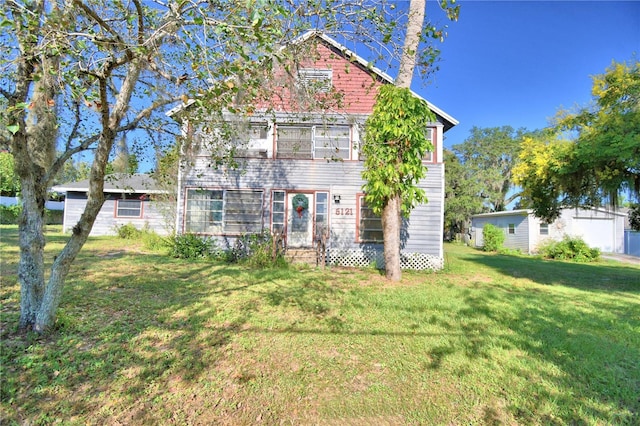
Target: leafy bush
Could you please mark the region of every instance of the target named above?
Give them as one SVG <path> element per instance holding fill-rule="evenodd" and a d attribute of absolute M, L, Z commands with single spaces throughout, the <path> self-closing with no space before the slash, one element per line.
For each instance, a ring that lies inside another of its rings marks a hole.
<path fill-rule="evenodd" d="M 118 226 L 117 224 L 115 227 L 116 231 L 119 238 L 126 239 L 139 239 L 142 234 L 142 230 L 137 229 L 133 224 L 129 223 L 127 224 Z"/>
<path fill-rule="evenodd" d="M 0 224 L 18 224 L 18 218 L 21 212 L 21 207 L 19 204 L 8 206 L 0 205 Z"/>
<path fill-rule="evenodd" d="M 187 259 L 200 259 L 210 257 L 214 251 L 215 244 L 211 239 L 202 238 L 195 234 L 188 233 L 174 236 L 169 242 L 169 255 L 176 258 Z"/>
<path fill-rule="evenodd" d="M 590 248 L 582 238 L 566 236 L 560 241 L 556 241 L 550 240 L 542 244 L 538 249 L 540 253 L 544 258 L 562 260 L 572 260 L 578 262 L 589 262 L 598 260 L 600 256 L 600 250 L 597 248 Z"/>
<path fill-rule="evenodd" d="M 505 239 L 505 235 L 503 231 L 499 228 L 489 223 L 488 223 L 483 226 L 483 237 L 484 243 L 483 250 L 486 251 L 496 252 L 501 249 Z"/>
<path fill-rule="evenodd" d="M 287 265 L 281 250 L 275 250 L 274 241 L 270 232 L 265 231 L 261 233 L 247 234 L 237 239 L 233 248 L 229 249 L 226 254 L 226 261 L 231 262 L 241 262 L 257 268 L 280 266 Z"/>

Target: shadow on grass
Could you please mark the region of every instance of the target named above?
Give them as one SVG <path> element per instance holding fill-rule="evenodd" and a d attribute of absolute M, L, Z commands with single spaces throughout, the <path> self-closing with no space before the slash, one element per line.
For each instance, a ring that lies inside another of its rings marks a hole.
<path fill-rule="evenodd" d="M 135 255 L 125 252 L 110 257 L 98 256 L 100 250 L 83 250 L 65 290 L 59 329 L 50 338 L 37 342 L 25 340 L 2 345 L 9 350 L 1 398 L 5 406 L 16 408 L 8 420 L 20 423 L 47 423 L 55 418 L 79 417 L 92 424 L 198 423 L 197 409 L 204 407 L 219 421 L 241 401 L 234 401 L 233 386 L 253 386 L 253 375 L 237 372 L 247 360 L 240 357 L 237 337 L 244 334 L 316 334 L 321 335 L 412 338 L 421 340 L 426 369 L 441 370 L 452 356 L 462 354 L 472 361 L 494 360 L 495 350 L 514 350 L 543 363 L 543 370 L 511 359 L 497 380 L 507 383 L 510 376 L 517 378 L 524 402 L 507 407 L 521 423 L 582 424 L 596 418 L 608 423 L 632 423 L 638 420 L 640 385 L 640 342 L 625 340 L 627 334 L 610 330 L 638 330 L 637 304 L 619 305 L 609 299 L 592 297 L 588 311 L 579 309 L 582 302 L 566 295 L 515 287 L 498 279 L 486 287 L 462 288 L 454 294 L 462 300 L 456 312 L 442 308 L 432 313 L 422 305 L 406 307 L 399 303 L 392 309 L 440 327 L 435 332 L 412 330 L 410 323 L 378 329 L 368 324 L 355 326 L 334 313 L 345 296 L 345 291 L 331 284 L 330 276 L 311 271 L 266 270 L 253 272 L 242 266 L 180 261 L 154 254 Z M 638 292 L 632 281 L 638 271 L 632 268 L 569 264 L 514 257 L 468 253 L 460 258 L 465 262 L 474 262 L 508 276 L 526 278 L 544 285 L 561 285 L 597 293 Z M 257 325 L 268 310 L 277 310 L 274 322 L 293 312 L 293 322 L 286 318 L 274 328 Z M 630 412 L 634 417 L 615 419 L 601 407 L 613 404 Z M 549 400 L 563 409 L 552 418 L 540 414 Z M 17 323 L 17 305 L 3 307 L 14 311 L 13 318 L 2 322 Z M 349 306 L 355 310 L 374 309 L 353 303 Z M 295 323 L 297 318 L 307 318 L 309 322 Z"/>
<path fill-rule="evenodd" d="M 558 261 L 546 260 L 534 257 L 516 256 L 492 254 L 476 251 L 470 252 L 460 257 L 460 260 L 477 264 L 487 267 L 507 276 L 518 278 L 525 278 L 539 284 L 550 285 L 561 285 L 589 291 L 622 292 L 640 293 L 640 267 L 622 264 L 613 265 L 600 263 L 577 263 L 565 261 Z"/>

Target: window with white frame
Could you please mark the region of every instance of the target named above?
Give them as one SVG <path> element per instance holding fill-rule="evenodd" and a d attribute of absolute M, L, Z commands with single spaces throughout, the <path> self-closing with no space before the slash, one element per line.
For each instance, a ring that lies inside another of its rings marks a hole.
<path fill-rule="evenodd" d="M 326 231 L 328 230 L 328 200 L 329 200 L 327 192 L 316 192 L 315 197 L 315 224 L 316 236 L 319 237 Z"/>
<path fill-rule="evenodd" d="M 185 232 L 209 234 L 227 234 L 234 235 L 261 232 L 262 228 L 262 208 L 263 190 L 224 190 L 202 189 L 188 189 L 186 196 Z"/>
<path fill-rule="evenodd" d="M 549 235 L 549 224 L 547 223 L 540 223 L 539 230 L 539 234 L 542 235 Z"/>
<path fill-rule="evenodd" d="M 509 224 L 508 225 L 508 234 L 515 234 L 516 227 L 515 224 L 511 223 Z"/>
<path fill-rule="evenodd" d="M 358 241 L 363 242 L 383 243 L 383 230 L 381 217 L 373 213 L 373 212 L 366 204 L 364 195 L 358 195 L 359 211 L 358 236 Z"/>
<path fill-rule="evenodd" d="M 116 217 L 129 218 L 142 218 L 142 200 L 137 196 L 134 198 L 132 198 L 125 196 L 125 199 L 116 199 Z"/>
<path fill-rule="evenodd" d="M 277 158 L 308 159 L 334 159 L 349 160 L 351 155 L 351 136 L 350 127 L 345 125 L 323 125 L 311 126 L 289 125 L 278 125 L 276 132 L 277 134 Z"/>
<path fill-rule="evenodd" d="M 259 123 L 255 122 L 246 124 L 238 130 L 236 145 L 239 147 L 236 151 L 236 157 L 257 158 L 266 158 L 268 150 L 267 147 L 268 143 L 269 123 Z"/>
<path fill-rule="evenodd" d="M 273 191 L 272 196 L 272 215 L 271 226 L 272 232 L 283 232 L 284 230 L 286 220 L 285 213 L 286 195 L 284 191 Z"/>
<path fill-rule="evenodd" d="M 431 145 L 430 149 L 426 151 L 423 157 L 423 162 L 433 162 L 435 157 L 434 154 L 435 147 L 435 143 L 434 138 L 435 132 L 433 128 L 428 128 L 426 134 L 428 139 L 431 144 Z"/>

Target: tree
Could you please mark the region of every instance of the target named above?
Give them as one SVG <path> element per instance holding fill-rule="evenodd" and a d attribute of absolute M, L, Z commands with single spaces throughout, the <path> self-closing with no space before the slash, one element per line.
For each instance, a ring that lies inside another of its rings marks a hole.
<path fill-rule="evenodd" d="M 191 124 L 230 112 L 239 115 L 250 114 L 256 100 L 269 98 L 271 94 L 263 84 L 276 64 L 283 63 L 288 50 L 279 48 L 309 28 L 325 29 L 329 33 L 339 33 L 370 48 L 372 65 L 382 60 L 394 63 L 400 43 L 396 43 L 407 12 L 384 0 L 358 0 L 354 2 L 262 0 L 242 2 L 202 2 L 170 0 L 166 2 L 75 0 L 60 2 L 48 0 L 8 0 L 0 12 L 0 23 L 4 29 L 0 50 L 0 142 L 13 156 L 22 191 L 23 212 L 20 221 L 20 258 L 18 273 L 21 291 L 20 328 L 44 332 L 54 323 L 65 279 L 77 254 L 84 244 L 102 205 L 105 172 L 117 138 L 134 130 L 146 132 L 147 138 L 160 146 L 164 135 L 173 141 L 179 129 L 164 113 L 177 102 L 189 102 Z M 54 258 L 50 271 L 45 273 L 44 203 L 48 189 L 71 158 L 87 151 L 91 153 L 88 199 L 85 209 L 64 247 Z M 416 49 L 404 49 L 415 56 L 415 65 L 423 70 L 434 61 L 437 52 L 434 48 Z M 443 36 L 433 25 L 422 25 L 419 39 Z"/>
<path fill-rule="evenodd" d="M 629 221 L 631 229 L 636 231 L 640 231 L 640 203 L 636 203 L 632 204 L 629 210 Z"/>
<path fill-rule="evenodd" d="M 460 157 L 464 165 L 468 170 L 473 179 L 482 183 L 482 190 L 478 193 L 490 211 L 504 211 L 508 205 L 520 196 L 519 192 L 508 193 L 514 190 L 512 178 L 512 169 L 517 161 L 521 140 L 526 133 L 525 129 L 514 130 L 511 126 L 507 126 L 488 128 L 479 128 L 474 126 L 470 131 L 470 136 L 461 144 L 454 145 L 453 149 Z"/>
<path fill-rule="evenodd" d="M 589 207 L 605 204 L 617 205 L 619 194 L 627 190 L 634 198 L 640 198 L 640 61 L 626 63 L 614 63 L 602 74 L 594 77 L 592 93 L 594 100 L 593 106 L 581 109 L 576 113 L 561 112 L 553 132 L 543 135 L 543 139 L 526 141 L 517 168 L 517 182 L 521 185 L 530 205 L 538 216 L 548 221 L 555 219 L 564 206 Z M 571 139 L 563 139 L 567 134 Z"/>
<path fill-rule="evenodd" d="M 161 3 L 78 0 L 63 3 L 44 0 L 23 1 L 9 0 L 0 13 L 1 23 L 6 32 L 0 45 L 1 95 L 6 108 L 2 115 L 3 129 L 10 133 L 10 140 L 3 139 L 15 161 L 16 172 L 20 179 L 23 205 L 19 228 L 20 238 L 20 259 L 18 270 L 21 292 L 21 327 L 43 332 L 54 323 L 65 279 L 73 261 L 86 240 L 104 200 L 103 192 L 105 169 L 117 135 L 138 128 L 153 132 L 168 125 L 164 116 L 167 106 L 200 90 L 199 104 L 216 110 L 227 104 L 238 89 L 224 83 L 228 77 L 263 72 L 251 63 L 261 63 L 262 58 L 271 56 L 281 37 L 282 16 L 287 10 L 266 0 L 258 7 L 251 2 L 206 3 L 202 4 L 188 1 Z M 93 152 L 86 208 L 65 246 L 55 258 L 49 274 L 45 274 L 44 249 L 44 204 L 49 186 L 72 156 L 86 150 Z"/>
<path fill-rule="evenodd" d="M 445 181 L 445 202 L 444 223 L 445 233 L 451 236 L 457 234 L 462 234 L 466 232 L 468 224 L 472 215 L 485 211 L 483 200 L 479 195 L 482 190 L 482 182 L 475 178 L 473 170 L 461 162 L 459 157 L 453 152 L 449 150 L 444 150 L 444 162 L 446 166 Z"/>
<path fill-rule="evenodd" d="M 426 174 L 422 159 L 427 149 L 433 149 L 427 141 L 426 124 L 435 118 L 425 103 L 415 98 L 409 90 L 418 61 L 419 44 L 426 41 L 425 36 L 442 38 L 443 32 L 432 26 L 424 27 L 426 0 L 410 0 L 407 25 L 398 74 L 394 85 L 398 87 L 386 86 L 381 87 L 376 99 L 373 113 L 366 123 L 365 143 L 362 148 L 365 156 L 365 169 L 362 176 L 367 181 L 363 188 L 366 193 L 365 200 L 375 213 L 381 215 L 383 229 L 385 272 L 387 279 L 398 282 L 401 278 L 400 245 L 401 215 L 408 215 L 415 204 L 426 201 L 424 191 L 417 187 L 418 180 Z M 449 19 L 456 20 L 460 9 L 445 0 L 439 4 L 446 12 Z M 425 48 L 432 63 L 437 55 L 433 50 Z"/>

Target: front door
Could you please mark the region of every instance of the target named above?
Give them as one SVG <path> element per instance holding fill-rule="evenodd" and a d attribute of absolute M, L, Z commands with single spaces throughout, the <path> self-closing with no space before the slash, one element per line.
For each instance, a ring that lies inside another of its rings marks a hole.
<path fill-rule="evenodd" d="M 314 212 L 314 195 L 307 193 L 287 193 L 287 244 L 291 247 L 312 247 L 313 243 L 313 231 L 314 224 L 313 220 Z"/>

